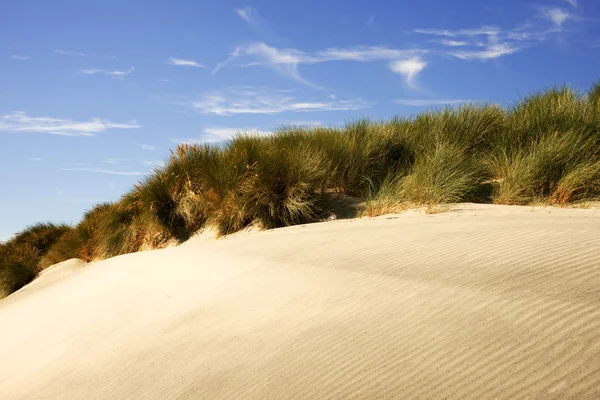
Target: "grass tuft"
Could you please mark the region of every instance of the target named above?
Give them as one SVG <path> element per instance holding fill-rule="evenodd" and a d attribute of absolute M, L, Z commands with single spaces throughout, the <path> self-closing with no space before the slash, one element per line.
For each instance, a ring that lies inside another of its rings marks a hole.
<path fill-rule="evenodd" d="M 431 206 L 438 204 L 454 203 L 469 200 L 472 195 L 480 190 L 483 181 L 486 177 L 480 166 L 465 154 L 465 151 L 456 145 L 441 143 L 432 150 L 418 158 L 409 174 L 399 182 L 399 196 L 403 200 L 421 205 Z"/>

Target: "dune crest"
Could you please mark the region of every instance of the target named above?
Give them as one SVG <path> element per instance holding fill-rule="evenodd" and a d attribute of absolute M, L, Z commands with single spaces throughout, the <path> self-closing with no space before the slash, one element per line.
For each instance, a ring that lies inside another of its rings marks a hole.
<path fill-rule="evenodd" d="M 378 398 L 600 398 L 600 210 L 543 208 L 458 204 L 445 213 L 430 215 L 414 212 L 368 219 L 344 220 L 240 234 L 223 240 L 192 240 L 180 247 L 120 256 L 80 268 L 72 261 L 73 269 L 48 285 L 52 271 L 0 303 L 0 399 L 38 398 L 42 399 L 134 399 L 167 398 L 189 399 Z"/>

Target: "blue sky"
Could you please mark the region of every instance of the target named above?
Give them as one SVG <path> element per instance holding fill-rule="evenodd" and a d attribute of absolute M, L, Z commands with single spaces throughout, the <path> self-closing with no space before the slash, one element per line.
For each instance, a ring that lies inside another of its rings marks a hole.
<path fill-rule="evenodd" d="M 600 76 L 600 2 L 593 0 L 553 0 L 291 1 L 159 1 L 3 0 L 0 16 L 0 220 L 0 239 L 5 239 L 27 225 L 42 221 L 78 222 L 84 210 L 101 201 L 115 200 L 169 155 L 167 151 L 183 141 L 222 141 L 238 130 L 265 133 L 285 124 L 336 125 L 362 117 L 384 119 L 466 101 L 484 101 L 508 105 L 533 90 L 566 83 L 583 90 Z"/>

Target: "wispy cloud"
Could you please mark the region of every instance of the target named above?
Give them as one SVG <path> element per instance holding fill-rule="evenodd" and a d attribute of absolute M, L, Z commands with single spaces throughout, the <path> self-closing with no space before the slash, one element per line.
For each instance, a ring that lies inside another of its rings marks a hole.
<path fill-rule="evenodd" d="M 354 110 L 365 108 L 370 106 L 361 100 L 335 100 L 329 99 L 321 101 L 316 101 L 312 99 L 299 99 L 294 95 L 289 93 L 271 92 L 264 90 L 253 91 L 249 90 L 233 90 L 228 92 L 216 92 L 204 95 L 201 100 L 193 102 L 192 106 L 201 113 L 207 113 L 219 115 L 250 114 L 273 114 L 287 112 L 341 111 Z"/>
<path fill-rule="evenodd" d="M 89 121 L 75 121 L 70 119 L 66 119 L 46 117 L 30 117 L 24 112 L 14 112 L 10 114 L 0 115 L 0 131 L 11 132 L 41 133 L 65 136 L 92 136 L 97 133 L 112 129 L 131 129 L 140 128 L 140 126 L 135 120 L 128 123 L 115 123 L 97 118 L 94 118 Z"/>
<path fill-rule="evenodd" d="M 280 50 L 262 43 L 257 43 L 242 49 L 238 49 L 236 57 L 240 56 L 240 51 L 244 51 L 246 55 L 254 56 L 261 60 L 250 65 L 265 65 L 273 69 L 277 72 L 298 82 L 310 86 L 317 86 L 302 77 L 298 71 L 298 64 L 309 61 L 310 57 L 302 52 L 292 49 L 286 49 Z"/>
<path fill-rule="evenodd" d="M 248 22 L 249 22 L 253 20 L 252 15 L 253 14 L 257 11 L 253 8 L 248 6 L 248 7 L 237 9 L 235 10 L 238 15 L 244 20 Z"/>
<path fill-rule="evenodd" d="M 453 38 L 458 37 L 464 36 L 469 37 L 481 36 L 483 35 L 488 36 L 490 35 L 495 36 L 500 33 L 500 29 L 496 27 L 490 26 L 483 26 L 483 27 L 472 29 L 459 29 L 455 30 L 441 29 L 415 29 L 413 32 L 420 34 L 438 36 L 444 36 Z"/>
<path fill-rule="evenodd" d="M 367 47 L 363 46 L 344 48 L 330 48 L 312 53 L 305 52 L 301 50 L 291 48 L 279 49 L 260 42 L 238 47 L 232 52 L 227 60 L 218 64 L 213 73 L 228 64 L 243 57 L 251 58 L 251 62 L 246 62 L 237 66 L 266 66 L 287 77 L 304 84 L 315 87 L 316 85 L 308 81 L 300 75 L 298 67 L 301 64 L 313 64 L 336 61 L 348 61 L 369 62 L 385 60 L 391 60 L 410 59 L 416 55 L 426 53 L 426 50 L 416 49 L 409 49 L 405 50 L 374 46 Z"/>
<path fill-rule="evenodd" d="M 441 105 L 452 105 L 466 103 L 472 103 L 477 101 L 470 100 L 446 99 L 397 99 L 392 102 L 401 105 L 406 106 L 417 107 L 421 107 Z"/>
<path fill-rule="evenodd" d="M 20 55 L 11 55 L 9 58 L 12 60 L 23 61 L 30 60 L 31 58 L 30 56 Z"/>
<path fill-rule="evenodd" d="M 160 161 L 142 161 L 142 163 L 140 164 L 147 166 L 155 168 L 158 167 L 163 167 L 167 164 L 166 163 L 165 161 L 158 160 Z"/>
<path fill-rule="evenodd" d="M 141 144 L 141 148 L 144 150 L 146 150 L 151 151 L 156 150 L 156 147 L 155 146 L 147 145 L 143 144 L 142 146 Z"/>
<path fill-rule="evenodd" d="M 257 56 L 259 66 L 263 63 L 284 64 L 313 64 L 334 61 L 357 61 L 366 62 L 382 60 L 392 60 L 426 53 L 426 50 L 418 49 L 409 49 L 405 50 L 376 46 L 360 46 L 345 48 L 330 48 L 312 53 L 305 52 L 297 49 L 279 49 L 269 46 L 261 42 L 251 44 L 247 46 L 238 46 L 231 55 L 235 57 L 239 57 L 243 55 Z"/>
<path fill-rule="evenodd" d="M 30 161 L 38 162 L 44 160 L 44 158 L 42 157 L 31 157 L 27 159 Z"/>
<path fill-rule="evenodd" d="M 372 46 L 368 47 L 364 46 L 356 46 L 358 47 L 342 48 L 330 48 L 316 53 L 315 57 L 317 61 L 316 62 L 339 61 L 355 61 L 366 62 L 386 60 L 393 60 L 406 57 L 410 57 L 415 55 L 428 53 L 426 50 L 418 49 L 409 49 L 405 50 L 389 48 L 378 46 Z"/>
<path fill-rule="evenodd" d="M 135 67 L 132 67 L 128 70 L 116 70 L 94 69 L 88 69 L 80 70 L 81 73 L 87 75 L 103 74 L 111 77 L 117 79 L 124 79 L 128 75 L 133 72 Z"/>
<path fill-rule="evenodd" d="M 465 60 L 488 60 L 516 53 L 536 45 L 550 38 L 552 34 L 561 32 L 564 24 L 569 20 L 577 21 L 583 19 L 579 16 L 574 14 L 570 11 L 560 7 L 542 7 L 536 7 L 537 13 L 525 23 L 513 29 L 504 29 L 494 26 L 485 26 L 469 29 L 435 29 L 429 28 L 412 30 L 411 32 L 436 38 L 430 42 L 442 44 L 447 47 L 461 47 L 460 51 L 447 49 L 446 54 Z M 578 0 L 564 0 L 574 7 L 578 7 Z"/>
<path fill-rule="evenodd" d="M 169 58 L 168 62 L 170 65 L 179 66 L 189 67 L 204 68 L 205 66 L 193 60 L 188 60 L 177 58 L 172 57 L 170 58 Z"/>
<path fill-rule="evenodd" d="M 72 168 L 59 168 L 60 171 L 77 171 L 97 173 L 104 174 L 116 175 L 127 176 L 137 176 L 144 175 L 146 172 L 128 171 L 123 171 L 106 169 L 102 168 L 82 167 L 76 167 Z"/>
<path fill-rule="evenodd" d="M 247 26 L 260 36 L 273 40 L 277 41 L 283 39 L 279 35 L 275 34 L 268 26 L 255 7 L 247 6 L 243 8 L 239 8 L 235 9 L 236 14 L 245 22 Z"/>
<path fill-rule="evenodd" d="M 489 26 L 484 26 L 479 28 L 471 29 L 443 30 L 445 29 L 417 29 L 413 31 L 419 34 L 433 36 L 444 37 L 447 39 L 435 40 L 432 41 L 448 47 L 460 47 L 465 50 L 449 50 L 446 54 L 465 60 L 479 60 L 484 61 L 512 54 L 522 50 L 529 46 L 522 41 L 532 39 L 534 33 L 523 29 L 506 32 L 497 27 Z"/>
<path fill-rule="evenodd" d="M 415 86 L 415 80 L 417 76 L 428 64 L 419 57 L 414 57 L 406 60 L 396 61 L 392 62 L 389 66 L 392 71 L 401 75 L 405 78 L 405 82 L 410 86 Z"/>
<path fill-rule="evenodd" d="M 370 15 L 367 20 L 366 22 L 366 26 L 371 26 L 375 21 L 375 17 L 374 15 Z"/>
<path fill-rule="evenodd" d="M 66 56 L 81 57 L 92 58 L 117 58 L 113 55 L 101 55 L 93 53 L 89 53 L 70 51 L 62 50 L 58 49 L 53 51 L 57 54 L 58 54 Z"/>
<path fill-rule="evenodd" d="M 559 29 L 562 29 L 562 25 L 569 19 L 573 19 L 574 17 L 570 12 L 564 9 L 556 7 L 551 8 L 549 7 L 542 7 L 540 10 L 540 15 L 541 17 L 550 21 Z"/>
<path fill-rule="evenodd" d="M 525 47 L 514 47 L 506 42 L 501 44 L 491 45 L 483 50 L 477 51 L 458 51 L 450 52 L 450 54 L 458 58 L 465 60 L 481 60 L 483 61 L 500 57 L 506 55 L 512 54 L 520 51 Z"/>
<path fill-rule="evenodd" d="M 261 31 L 263 31 L 266 29 L 265 24 L 258 11 L 256 8 L 249 6 L 245 7 L 236 9 L 235 11 L 239 17 L 243 19 L 251 28 Z"/>
<path fill-rule="evenodd" d="M 442 45 L 450 47 L 457 47 L 468 46 L 469 44 L 468 42 L 449 39 L 443 39 L 439 40 L 433 40 L 430 42 L 437 43 L 442 44 Z"/>

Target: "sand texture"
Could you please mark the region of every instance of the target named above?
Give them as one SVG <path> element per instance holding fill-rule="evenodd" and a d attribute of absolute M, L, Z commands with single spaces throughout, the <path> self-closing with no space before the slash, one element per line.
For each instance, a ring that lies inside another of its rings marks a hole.
<path fill-rule="evenodd" d="M 554 209 L 464 204 L 440 214 L 426 215 L 417 211 L 371 219 L 343 220 L 260 232 L 242 233 L 220 240 L 193 239 L 179 247 L 122 256 L 84 266 L 72 261 L 54 267 L 31 285 L 0 302 L 0 399 L 441 399 L 600 398 L 600 210 Z"/>

